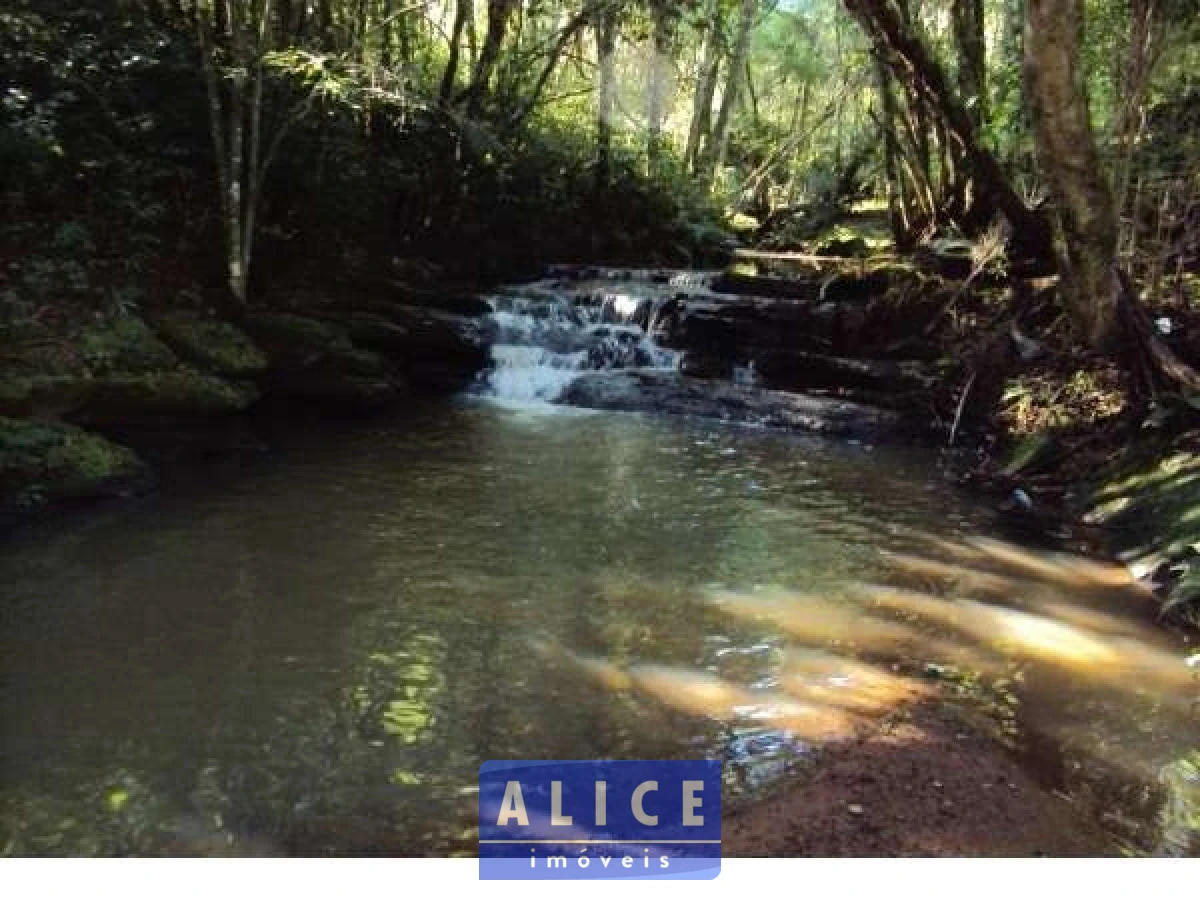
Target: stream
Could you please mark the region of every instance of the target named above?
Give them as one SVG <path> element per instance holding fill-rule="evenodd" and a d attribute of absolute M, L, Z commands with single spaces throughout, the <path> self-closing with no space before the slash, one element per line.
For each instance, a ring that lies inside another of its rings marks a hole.
<path fill-rule="evenodd" d="M 1111 568 L 1032 546 L 992 510 L 947 482 L 927 452 L 689 418 L 582 410 L 551 404 L 581 371 L 630 368 L 672 371 L 679 359 L 653 337 L 675 286 L 603 279 L 581 300 L 545 282 L 493 296 L 493 368 L 467 397 L 354 427 L 289 432 L 269 456 L 220 464 L 153 496 L 23 530 L 0 547 L 0 846 L 5 854 L 320 854 L 473 855 L 477 768 L 485 759 L 723 758 L 730 805 L 750 804 L 859 733 L 915 704 L 958 704 L 994 727 L 995 739 L 1047 788 L 1076 799 L 1126 853 L 1194 854 L 1200 820 L 1200 710 L 1187 648 L 1152 619 L 1152 602 Z"/>

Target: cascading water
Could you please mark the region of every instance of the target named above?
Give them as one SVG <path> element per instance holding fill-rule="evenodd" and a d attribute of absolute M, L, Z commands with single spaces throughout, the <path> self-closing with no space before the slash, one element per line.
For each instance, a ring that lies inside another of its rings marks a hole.
<path fill-rule="evenodd" d="M 553 278 L 501 291 L 487 298 L 493 309 L 490 318 L 492 364 L 482 377 L 478 392 L 511 402 L 556 402 L 575 378 L 585 371 L 620 369 L 674 370 L 678 365 L 678 354 L 655 341 L 668 326 L 678 305 L 675 297 L 683 287 L 693 285 L 704 276 L 697 273 L 660 274 L 622 271 L 618 273 L 603 273 L 591 279 Z"/>

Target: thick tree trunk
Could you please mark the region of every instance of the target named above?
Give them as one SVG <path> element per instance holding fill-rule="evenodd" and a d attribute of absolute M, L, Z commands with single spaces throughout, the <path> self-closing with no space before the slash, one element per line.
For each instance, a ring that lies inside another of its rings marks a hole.
<path fill-rule="evenodd" d="M 696 164 L 700 154 L 702 141 L 711 133 L 712 108 L 720 61 L 719 19 L 720 13 L 720 0 L 712 0 L 700 58 L 698 65 L 696 89 L 693 98 L 693 110 L 684 155 L 684 162 L 689 171 L 695 172 Z"/>
<path fill-rule="evenodd" d="M 987 120 L 986 65 L 986 44 L 983 0 L 954 0 L 952 8 L 952 21 L 958 60 L 958 83 L 959 93 L 968 115 L 977 126 Z"/>
<path fill-rule="evenodd" d="M 983 0 L 954 0 L 951 11 L 954 38 L 957 52 L 957 77 L 959 96 L 974 127 L 978 130 L 987 119 L 986 58 L 986 43 Z M 987 203 L 979 203 L 964 148 L 955 140 L 950 144 L 948 161 L 953 169 L 953 179 L 945 186 L 946 200 L 955 217 L 960 218 L 971 232 L 986 225 L 994 213 Z"/>
<path fill-rule="evenodd" d="M 1013 241 L 1021 251 L 1044 257 L 1052 256 L 1052 234 L 1045 221 L 1027 208 L 1012 187 L 995 157 L 982 145 L 975 128 L 963 105 L 951 89 L 942 69 L 894 5 L 886 0 L 843 0 L 845 7 L 860 24 L 899 82 L 911 85 L 943 123 L 949 135 L 960 143 L 981 195 L 987 196 L 1013 226 Z"/>
<path fill-rule="evenodd" d="M 705 158 L 704 176 L 714 181 L 723 166 L 726 157 L 733 116 L 739 103 L 741 87 L 752 28 L 758 11 L 759 0 L 743 0 L 735 42 L 730 56 L 726 81 L 721 104 Z"/>
<path fill-rule="evenodd" d="M 452 98 L 457 73 L 463 32 L 467 22 L 467 18 L 471 8 L 470 0 L 457 0 L 449 41 L 447 62 L 441 80 L 438 95 L 439 105 L 446 106 Z"/>
<path fill-rule="evenodd" d="M 1059 259 L 1063 299 L 1082 338 L 1093 348 L 1103 349 L 1111 345 L 1118 325 L 1117 230 L 1112 195 L 1102 171 L 1091 124 L 1079 53 L 1083 30 L 1083 0 L 1026 0 L 1025 41 L 1025 73 L 1041 169 L 1048 176 L 1062 231 L 1062 246 Z"/>
<path fill-rule="evenodd" d="M 517 0 L 488 0 L 488 22 L 483 45 L 475 64 L 471 82 L 462 97 L 468 117 L 476 117 L 480 111 L 499 57 L 511 14 L 517 5 Z"/>

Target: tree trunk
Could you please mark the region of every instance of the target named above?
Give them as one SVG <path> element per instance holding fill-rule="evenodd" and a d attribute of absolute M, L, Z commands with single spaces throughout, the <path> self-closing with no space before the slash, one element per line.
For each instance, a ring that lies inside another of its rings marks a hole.
<path fill-rule="evenodd" d="M 711 130 L 712 108 L 720 61 L 719 21 L 720 9 L 719 0 L 712 0 L 697 76 L 697 84 L 693 99 L 693 110 L 684 155 L 685 167 L 694 173 L 701 150 L 701 143 Z"/>
<path fill-rule="evenodd" d="M 449 39 L 448 58 L 440 84 L 438 95 L 438 102 L 440 106 L 446 106 L 452 97 L 457 73 L 462 37 L 470 7 L 470 0 L 457 0 L 453 22 Z"/>
<path fill-rule="evenodd" d="M 940 66 L 901 15 L 895 6 L 886 0 L 842 0 L 847 9 L 860 24 L 878 52 L 882 54 L 897 82 L 910 84 L 944 124 L 950 136 L 961 143 L 965 158 L 978 185 L 980 194 L 986 196 L 1012 225 L 1014 246 L 1018 251 L 1044 258 L 1052 256 L 1052 234 L 1045 221 L 1027 207 L 1014 190 L 996 159 L 981 143 L 971 120 L 962 104 L 952 91 Z"/>
<path fill-rule="evenodd" d="M 483 45 L 476 62 L 470 83 L 461 98 L 465 105 L 466 116 L 473 118 L 477 117 L 480 111 L 499 57 L 511 14 L 517 4 L 517 0 L 488 0 L 488 22 Z"/>
<path fill-rule="evenodd" d="M 1040 164 L 1048 179 L 1057 206 L 1063 245 L 1059 257 L 1062 298 L 1082 338 L 1094 349 L 1110 347 L 1118 324 L 1118 281 L 1116 267 L 1117 230 L 1111 192 L 1102 171 L 1092 129 L 1079 54 L 1083 31 L 1083 0 L 1026 0 L 1025 39 L 1025 74 Z"/>
<path fill-rule="evenodd" d="M 1136 246 L 1138 213 L 1136 202 L 1129 206 L 1135 152 L 1146 127 L 1146 93 L 1161 53 L 1166 21 L 1159 3 L 1154 0 L 1132 0 L 1130 14 L 1131 24 L 1127 50 L 1123 58 L 1118 58 L 1117 83 L 1120 89 L 1113 129 L 1115 156 L 1113 179 L 1115 198 L 1114 208 L 1119 219 L 1128 213 L 1128 236 L 1126 252 L 1131 260 Z"/>
<path fill-rule="evenodd" d="M 986 60 L 986 43 L 983 0 L 954 0 L 951 11 L 954 37 L 957 53 L 957 77 L 959 96 L 974 127 L 978 130 L 987 120 Z M 980 230 L 995 214 L 988 204 L 979 202 L 963 146 L 957 141 L 952 141 L 947 149 L 950 155 L 947 160 L 953 171 L 953 177 L 945 188 L 945 201 L 955 218 L 963 222 L 969 232 Z"/>
<path fill-rule="evenodd" d="M 596 27 L 596 34 L 598 69 L 596 182 L 599 189 L 606 187 L 609 180 L 611 164 L 611 143 L 613 122 L 616 112 L 615 55 L 616 31 L 616 11 L 607 6 L 602 12 Z"/>
<path fill-rule="evenodd" d="M 883 141 L 885 182 L 890 226 L 896 248 L 899 252 L 907 252 L 913 248 L 913 231 L 904 198 L 904 187 L 899 176 L 897 160 L 899 153 L 896 131 L 897 127 L 895 97 L 893 93 L 887 68 L 882 61 L 876 58 L 877 80 L 880 99 L 880 118 L 879 125 Z"/>
<path fill-rule="evenodd" d="M 710 181 L 714 181 L 724 164 L 728 148 L 728 140 L 732 125 L 732 119 L 737 107 L 752 27 L 757 15 L 759 0 L 743 0 L 736 38 L 730 57 L 725 87 L 716 123 L 709 143 L 704 174 Z"/>
<path fill-rule="evenodd" d="M 954 0 L 952 8 L 952 21 L 958 60 L 958 85 L 960 97 L 972 122 L 977 126 L 987 121 L 986 60 L 986 44 L 983 0 Z"/>
<path fill-rule="evenodd" d="M 272 44 L 278 19 L 272 15 L 272 0 L 226 0 L 223 18 L 217 18 L 216 8 L 195 11 L 195 23 L 208 101 L 210 133 L 213 146 L 224 224 L 228 287 L 239 307 L 248 302 L 250 268 L 253 257 L 263 181 L 285 134 L 311 100 L 312 94 L 281 121 L 268 143 L 264 140 L 263 117 L 265 72 L 263 61 Z M 217 40 L 225 40 L 225 47 L 218 49 Z M 220 60 L 227 60 L 224 72 Z M 226 32 L 217 30 L 223 24 Z"/>

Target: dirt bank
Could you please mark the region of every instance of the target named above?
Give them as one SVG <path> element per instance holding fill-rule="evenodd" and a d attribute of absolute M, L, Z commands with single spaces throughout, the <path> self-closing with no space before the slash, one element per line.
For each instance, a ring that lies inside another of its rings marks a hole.
<path fill-rule="evenodd" d="M 1118 848 L 1068 799 L 1044 790 L 1005 750 L 963 720 L 953 708 L 920 709 L 906 721 L 875 732 L 857 741 L 830 747 L 812 769 L 781 790 L 724 818 L 722 851 L 726 857 L 803 856 L 1114 856 Z"/>

